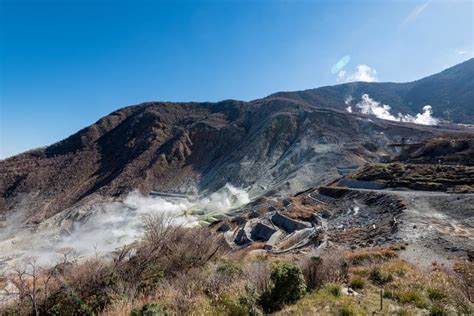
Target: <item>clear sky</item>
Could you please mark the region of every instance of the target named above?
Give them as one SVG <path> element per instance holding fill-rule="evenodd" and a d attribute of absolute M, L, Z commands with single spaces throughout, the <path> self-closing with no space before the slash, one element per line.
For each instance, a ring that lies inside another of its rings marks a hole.
<path fill-rule="evenodd" d="M 392 81 L 400 82 L 414 80 L 434 73 L 472 57 L 474 49 L 474 1 L 384 1 L 378 0 L 328 1 L 142 1 L 0 0 L 1 35 L 0 40 L 0 159 L 33 148 L 48 145 L 64 138 L 121 107 L 146 101 L 215 101 L 226 99 L 252 100 L 278 91 L 299 90 L 340 83 L 353 80 Z"/>

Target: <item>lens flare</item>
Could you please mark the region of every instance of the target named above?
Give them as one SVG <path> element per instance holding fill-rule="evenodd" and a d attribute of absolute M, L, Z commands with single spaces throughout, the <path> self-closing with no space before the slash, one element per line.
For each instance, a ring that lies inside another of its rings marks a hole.
<path fill-rule="evenodd" d="M 348 64 L 350 60 L 350 57 L 351 56 L 347 55 L 342 58 L 332 67 L 331 72 L 331 73 L 336 74 L 341 70 Z"/>

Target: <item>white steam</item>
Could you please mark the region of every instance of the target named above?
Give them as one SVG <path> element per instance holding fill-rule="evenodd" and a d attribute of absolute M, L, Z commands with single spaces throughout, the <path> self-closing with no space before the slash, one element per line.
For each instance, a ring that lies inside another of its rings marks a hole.
<path fill-rule="evenodd" d="M 355 99 L 350 95 L 348 96 L 347 96 L 345 100 L 345 104 L 349 106 L 346 107 L 346 110 L 350 113 L 352 113 L 352 109 L 351 102 Z"/>
<path fill-rule="evenodd" d="M 359 108 L 362 114 L 373 115 L 381 119 L 397 121 L 397 117 L 393 116 L 390 112 L 391 108 L 389 105 L 383 104 L 374 100 L 370 98 L 368 94 L 363 94 L 360 102 L 356 104 L 356 107 Z"/>
<path fill-rule="evenodd" d="M 348 73 L 344 70 L 340 70 L 337 74 L 337 81 L 340 82 L 346 81 L 347 82 L 354 82 L 352 81 L 361 82 L 374 82 L 378 81 L 377 75 L 377 71 L 373 68 L 365 64 L 360 64 L 356 66 L 356 71 L 352 73 L 346 74 Z"/>
<path fill-rule="evenodd" d="M 432 116 L 433 112 L 432 107 L 429 105 L 425 105 L 423 108 L 423 112 L 421 113 L 417 113 L 415 117 L 414 117 L 410 115 L 403 115 L 400 119 L 405 122 L 410 122 L 418 124 L 427 125 L 435 125 L 439 124 L 439 119 L 437 119 Z"/>
<path fill-rule="evenodd" d="M 69 210 L 56 215 L 33 228 L 23 227 L 17 221 L 15 226 L 11 226 L 7 234 L 5 230 L 0 236 L 0 271 L 7 269 L 21 260 L 28 257 L 36 257 L 39 264 L 46 265 L 54 264 L 58 258 L 58 254 L 65 249 L 72 249 L 82 256 L 110 252 L 141 237 L 144 216 L 149 215 L 163 214 L 173 223 L 187 225 L 197 225 L 200 221 L 209 222 L 230 210 L 244 205 L 250 202 L 247 191 L 226 184 L 224 187 L 208 196 L 193 198 L 152 197 L 143 195 L 137 192 L 130 193 L 123 201 L 97 204 L 91 207 Z"/>
<path fill-rule="evenodd" d="M 391 109 L 389 105 L 378 102 L 373 99 L 367 94 L 363 94 L 360 101 L 354 106 L 359 109 L 361 114 L 371 115 L 375 116 L 381 119 L 394 121 L 407 122 L 425 125 L 435 125 L 439 124 L 439 119 L 434 118 L 432 115 L 433 113 L 431 105 L 425 105 L 422 110 L 422 113 L 418 113 L 414 116 L 407 114 L 402 114 L 400 113 L 396 116 L 390 113 Z M 345 109 L 350 113 L 354 112 L 350 105 Z M 346 104 L 348 104 L 347 99 L 346 100 Z"/>

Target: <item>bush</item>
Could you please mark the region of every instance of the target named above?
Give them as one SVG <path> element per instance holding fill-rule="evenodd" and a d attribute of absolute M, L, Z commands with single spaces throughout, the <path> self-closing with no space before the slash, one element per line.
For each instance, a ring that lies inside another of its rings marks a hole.
<path fill-rule="evenodd" d="M 326 284 L 325 287 L 326 292 L 327 292 L 332 295 L 336 297 L 340 297 L 342 293 L 342 289 L 340 284 L 332 283 L 328 283 L 330 284 Z"/>
<path fill-rule="evenodd" d="M 401 303 L 405 304 L 406 303 L 412 303 L 417 307 L 421 308 L 425 308 L 426 304 L 424 300 L 422 295 L 418 292 L 414 290 L 407 290 L 397 294 L 397 300 Z"/>
<path fill-rule="evenodd" d="M 370 279 L 377 285 L 383 285 L 392 281 L 393 281 L 393 277 L 391 273 L 383 271 L 378 267 L 375 267 L 371 270 L 370 275 Z"/>
<path fill-rule="evenodd" d="M 348 264 L 342 255 L 342 253 L 336 252 L 324 256 L 324 258 L 318 257 L 306 257 L 302 260 L 299 263 L 305 278 L 308 290 L 312 290 L 320 288 L 326 283 L 331 282 L 343 282 L 347 279 L 348 271 Z"/>
<path fill-rule="evenodd" d="M 159 303 L 146 303 L 148 304 L 144 304 L 141 308 L 132 310 L 132 311 L 129 316 L 166 316 L 170 315 L 165 310 Z"/>
<path fill-rule="evenodd" d="M 350 288 L 354 289 L 355 290 L 359 290 L 364 288 L 365 286 L 365 280 L 361 278 L 357 277 L 351 280 L 349 284 Z"/>
<path fill-rule="evenodd" d="M 295 302 L 303 296 L 306 290 L 306 284 L 301 269 L 297 266 L 283 262 L 275 265 L 272 270 L 271 276 L 271 280 L 273 284 L 273 287 L 261 294 L 260 303 L 265 311 L 270 312 L 280 309 L 283 304 L 290 304 Z"/>
<path fill-rule="evenodd" d="M 440 305 L 436 304 L 437 305 L 432 305 L 430 309 L 430 315 L 433 316 L 447 316 L 448 314 L 447 310 L 444 307 Z"/>
<path fill-rule="evenodd" d="M 396 299 L 396 293 L 394 291 L 390 290 L 384 290 L 383 295 L 384 298 L 391 299 Z"/>
<path fill-rule="evenodd" d="M 360 315 L 360 312 L 351 304 L 344 303 L 339 309 L 338 314 L 341 316 L 353 316 Z"/>
<path fill-rule="evenodd" d="M 398 254 L 394 250 L 381 248 L 383 249 L 379 249 L 360 251 L 351 253 L 346 257 L 352 265 L 359 265 L 372 262 L 380 262 L 390 260 L 398 257 Z"/>
<path fill-rule="evenodd" d="M 441 289 L 437 288 L 428 288 L 427 290 L 428 296 L 431 301 L 439 301 L 445 299 L 447 296 Z"/>
<path fill-rule="evenodd" d="M 235 277 L 241 275 L 243 271 L 241 266 L 239 263 L 232 261 L 223 261 L 217 268 L 217 272 L 224 274 L 226 274 L 230 277 Z"/>
<path fill-rule="evenodd" d="M 259 315 L 258 309 L 257 306 L 257 297 L 255 288 L 251 286 L 247 285 L 245 287 L 245 293 L 239 296 L 239 303 L 242 308 L 243 308 L 244 314 L 244 315 L 249 316 L 254 316 Z"/>

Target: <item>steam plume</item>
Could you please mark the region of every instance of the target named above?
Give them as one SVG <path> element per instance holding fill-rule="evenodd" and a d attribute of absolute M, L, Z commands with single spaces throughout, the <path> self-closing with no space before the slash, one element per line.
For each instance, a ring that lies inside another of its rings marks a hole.
<path fill-rule="evenodd" d="M 418 113 L 414 116 L 407 114 L 398 113 L 397 117 L 391 113 L 391 108 L 389 105 L 378 102 L 373 99 L 367 94 L 363 94 L 360 101 L 354 106 L 359 109 L 360 113 L 368 115 L 373 115 L 381 119 L 394 121 L 407 122 L 425 125 L 435 125 L 439 124 L 439 119 L 434 118 L 432 115 L 433 113 L 431 105 L 425 105 L 422 110 L 422 113 Z M 345 109 L 350 113 L 354 112 L 353 111 L 352 106 L 350 105 Z M 348 103 L 348 99 L 346 99 L 346 104 L 350 104 L 351 99 Z"/>
<path fill-rule="evenodd" d="M 164 214 L 173 223 L 188 225 L 196 225 L 201 221 L 209 222 L 230 210 L 244 205 L 251 202 L 246 191 L 227 184 L 219 190 L 205 197 L 191 198 L 174 198 L 145 196 L 137 192 L 130 193 L 124 200 L 115 202 L 96 204 L 87 209 L 76 209 L 58 214 L 40 224 L 34 229 L 22 227 L 17 220 L 16 226 L 10 226 L 9 231 L 0 234 L 0 271 L 10 267 L 20 260 L 27 257 L 36 257 L 39 264 L 50 265 L 55 263 L 61 250 L 66 249 L 73 249 L 80 255 L 90 255 L 97 252 L 104 253 L 112 251 L 141 237 L 143 217 L 149 214 Z M 71 218 L 83 218 L 79 221 L 71 221 Z M 2 261 L 7 262 L 2 266 Z M 14 223 L 13 219 L 8 223 Z"/>

